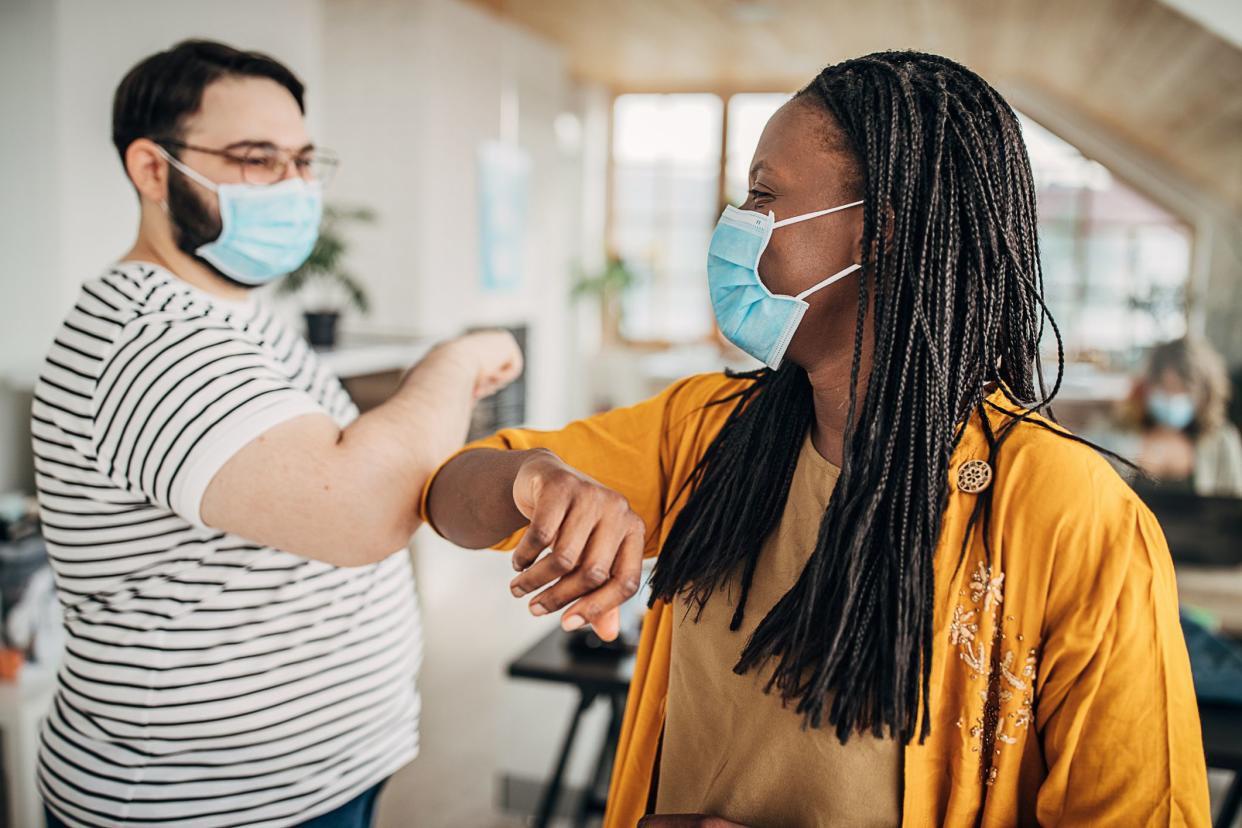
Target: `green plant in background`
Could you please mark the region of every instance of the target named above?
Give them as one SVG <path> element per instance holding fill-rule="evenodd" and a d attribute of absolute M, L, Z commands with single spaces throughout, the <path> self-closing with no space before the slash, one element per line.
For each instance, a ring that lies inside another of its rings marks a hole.
<path fill-rule="evenodd" d="M 342 225 L 352 223 L 367 224 L 374 223 L 377 215 L 369 208 L 326 205 L 318 239 L 312 252 L 305 263 L 280 282 L 278 292 L 283 295 L 298 294 L 303 307 L 310 313 L 328 313 L 351 307 L 364 314 L 369 310 L 368 298 L 364 289 L 357 279 L 343 267 L 343 261 L 348 249 L 348 244 L 341 232 Z"/>
<path fill-rule="evenodd" d="M 580 272 L 571 292 L 572 298 L 579 299 L 593 297 L 599 304 L 601 329 L 605 343 L 617 343 L 622 341 L 622 308 L 621 299 L 624 292 L 636 283 L 638 278 L 622 258 L 614 254 L 610 254 L 603 269 L 597 273 L 590 275 Z"/>
<path fill-rule="evenodd" d="M 604 300 L 619 298 L 621 294 L 635 283 L 637 278 L 634 273 L 620 256 L 610 255 L 603 270 L 593 275 L 580 274 L 572 290 L 573 297 L 578 298 L 594 296 Z"/>

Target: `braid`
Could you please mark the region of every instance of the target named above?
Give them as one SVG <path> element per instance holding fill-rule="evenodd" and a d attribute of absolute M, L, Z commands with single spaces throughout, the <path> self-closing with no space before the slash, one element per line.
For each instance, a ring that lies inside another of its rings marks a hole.
<path fill-rule="evenodd" d="M 812 728 L 829 722 L 843 742 L 855 731 L 921 740 L 928 734 L 934 599 L 934 557 L 948 496 L 949 463 L 969 418 L 980 419 L 993 468 L 1006 440 L 1023 421 L 1065 433 L 1030 416 L 1047 408 L 1060 387 L 1063 369 L 1062 337 L 1042 297 L 1033 178 L 1018 120 L 1003 98 L 976 74 L 946 58 L 911 52 L 888 52 L 831 65 L 797 95 L 833 116 L 858 160 L 864 193 L 862 251 L 843 464 L 811 554 L 797 582 L 759 623 L 734 668 L 738 674 L 772 664 L 767 690 L 779 693 Z M 663 600 L 685 597 L 698 616 L 715 590 L 740 577 L 740 595 L 730 628 L 739 629 L 762 546 L 781 519 L 801 447 L 814 420 L 811 387 L 803 369 L 791 365 L 741 375 L 753 381 L 730 399 L 734 410 L 685 485 L 690 492 L 652 573 L 653 596 Z M 975 525 L 982 522 L 985 554 L 990 558 L 990 488 L 977 497 L 965 531 L 959 567 Z M 1046 319 L 1057 344 L 1057 380 L 1046 392 L 1038 353 Z M 1000 387 L 1019 411 L 994 408 L 1010 419 L 994 429 L 986 400 L 989 387 Z M 872 364 L 861 401 L 859 378 L 868 314 L 874 314 Z"/>

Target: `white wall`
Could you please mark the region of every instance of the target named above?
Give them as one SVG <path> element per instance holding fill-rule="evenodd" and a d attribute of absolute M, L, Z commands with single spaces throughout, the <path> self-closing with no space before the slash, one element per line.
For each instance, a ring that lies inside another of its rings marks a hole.
<path fill-rule="evenodd" d="M 59 291 L 59 230 L 56 212 L 61 176 L 58 168 L 61 136 L 55 124 L 57 70 L 54 57 L 57 45 L 55 4 L 31 0 L 10 0 L 0 5 L 0 152 L 0 234 L 5 264 L 0 270 L 0 372 L 19 367 L 26 368 L 46 344 Z"/>
<path fill-rule="evenodd" d="M 355 231 L 354 266 L 375 299 L 371 317 L 350 319 L 350 330 L 446 336 L 470 326 L 527 322 L 531 325 L 529 392 L 531 422 L 554 425 L 566 418 L 569 264 L 573 225 L 574 170 L 556 146 L 554 118 L 572 104 L 564 55 L 555 47 L 480 10 L 455 0 L 326 0 L 325 111 L 324 142 L 341 153 L 344 162 L 329 198 L 373 206 L 380 216 L 376 226 Z M 479 288 L 476 154 L 481 141 L 501 138 L 501 99 L 516 94 L 518 115 L 515 140 L 533 159 L 523 287 L 511 293 L 491 295 Z"/>

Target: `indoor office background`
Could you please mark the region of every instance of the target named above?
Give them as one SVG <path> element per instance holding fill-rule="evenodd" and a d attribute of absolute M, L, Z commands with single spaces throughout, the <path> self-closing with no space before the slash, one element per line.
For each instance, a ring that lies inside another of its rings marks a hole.
<path fill-rule="evenodd" d="M 325 351 L 363 407 L 382 398 L 422 343 L 479 326 L 522 329 L 529 367 L 521 387 L 480 415 L 479 430 L 518 421 L 540 428 L 644 398 L 685 374 L 747 364 L 716 335 L 704 277 L 705 249 L 723 204 L 744 201 L 749 159 L 767 117 L 825 64 L 886 48 L 921 48 L 961 60 L 992 82 L 1020 112 L 1039 190 L 1040 230 L 1048 305 L 1061 325 L 1068 369 L 1058 408 L 1070 425 L 1124 450 L 1138 446 L 1122 414 L 1152 346 L 1189 335 L 1203 339 L 1222 357 L 1237 392 L 1242 346 L 1242 7 L 1230 0 L 1022 0 L 998 4 L 932 0 L 225 0 L 201 3 L 136 0 L 0 0 L 0 233 L 5 257 L 0 286 L 0 493 L 33 492 L 28 422 L 31 391 L 43 353 L 77 286 L 123 252 L 134 236 L 137 206 L 109 139 L 110 102 L 118 79 L 140 58 L 192 36 L 270 52 L 305 80 L 310 132 L 343 159 L 326 201 L 343 209 L 365 208 L 373 219 L 340 222 L 348 266 L 370 301 L 362 314 L 338 296 L 272 295 L 282 312 L 341 310 L 337 342 Z M 423 529 L 412 543 L 426 631 L 420 757 L 388 783 L 378 825 L 518 826 L 544 805 L 563 824 L 597 819 L 584 799 L 610 728 L 612 686 L 508 674 L 511 663 L 557 627 L 555 618 L 532 618 L 505 588 L 512 573 L 507 556 L 455 549 Z M 1227 557 L 1241 520 L 1214 512 L 1226 528 L 1202 540 L 1207 552 L 1178 561 L 1183 600 L 1222 641 L 1242 637 L 1242 557 Z M 1 686 L 9 825 L 29 798 L 21 735 L 39 715 L 39 675 L 55 657 L 46 646 L 15 682 Z M 1208 717 L 1214 807 L 1223 808 L 1242 757 L 1242 708 Z M 599 695 L 576 732 L 559 795 L 551 805 L 546 792 L 584 688 Z M 503 266 L 489 260 L 498 244 L 518 257 Z"/>

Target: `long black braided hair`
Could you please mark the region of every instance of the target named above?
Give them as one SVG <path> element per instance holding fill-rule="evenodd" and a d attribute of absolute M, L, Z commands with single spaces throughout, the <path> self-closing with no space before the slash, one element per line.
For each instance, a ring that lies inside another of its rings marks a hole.
<path fill-rule="evenodd" d="M 992 464 L 1011 430 L 1023 421 L 1053 429 L 1030 415 L 1046 409 L 1061 383 L 1062 340 L 1044 301 L 1036 228 L 1035 186 L 1018 119 L 999 93 L 975 73 L 946 58 L 914 52 L 884 52 L 829 66 L 796 96 L 832 116 L 858 161 L 864 213 L 859 294 L 843 465 L 809 560 L 797 582 L 758 625 L 734 669 L 738 674 L 775 662 L 769 685 L 814 728 L 826 718 L 843 742 L 855 731 L 909 740 L 927 736 L 934 597 L 933 560 L 948 499 L 949 461 L 970 416 L 981 418 Z M 653 600 L 683 597 L 700 612 L 715 590 L 741 578 L 731 629 L 739 629 L 762 545 L 782 516 L 799 453 L 814 418 L 810 383 L 804 369 L 790 364 L 739 375 L 754 380 L 726 401 L 734 410 L 687 482 L 690 492 L 652 571 Z M 1045 389 L 1038 351 L 1045 318 L 1056 336 L 1058 365 L 1054 387 Z M 985 415 L 990 387 L 1000 387 L 1017 410 L 995 430 Z M 874 312 L 873 361 L 859 410 L 859 374 L 867 312 Z M 981 519 L 987 543 L 990 488 L 977 498 L 966 536 Z"/>

